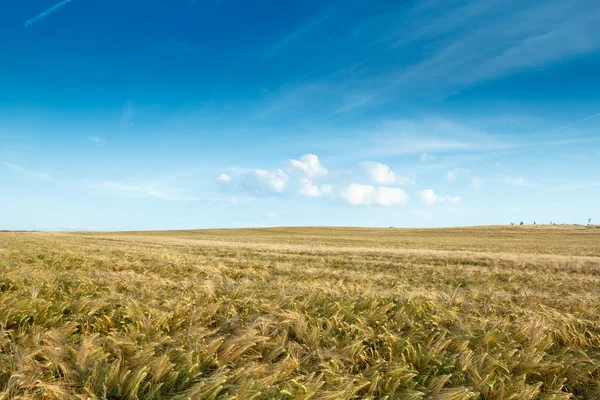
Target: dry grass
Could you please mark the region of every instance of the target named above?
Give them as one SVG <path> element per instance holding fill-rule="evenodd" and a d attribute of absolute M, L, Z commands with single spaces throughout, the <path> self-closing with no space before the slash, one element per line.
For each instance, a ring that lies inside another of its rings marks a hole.
<path fill-rule="evenodd" d="M 36 398 L 43 399 L 341 399 L 364 398 L 413 399 L 600 399 L 600 228 L 562 227 L 500 227 L 428 230 L 305 228 L 80 234 L 0 233 L 0 399 Z"/>

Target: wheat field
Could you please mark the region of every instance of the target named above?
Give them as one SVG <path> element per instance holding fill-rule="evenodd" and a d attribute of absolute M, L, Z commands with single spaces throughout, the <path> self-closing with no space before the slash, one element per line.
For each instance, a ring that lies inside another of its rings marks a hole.
<path fill-rule="evenodd" d="M 104 233 L 0 233 L 0 399 L 485 399 L 600 399 L 600 228 L 580 226 L 519 226 L 416 230 L 409 229 L 295 228 Z"/>

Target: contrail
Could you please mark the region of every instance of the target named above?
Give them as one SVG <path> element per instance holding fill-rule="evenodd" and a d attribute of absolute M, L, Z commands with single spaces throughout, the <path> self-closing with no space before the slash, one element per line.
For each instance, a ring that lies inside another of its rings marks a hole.
<path fill-rule="evenodd" d="M 77 0 L 63 0 L 63 1 L 46 10 L 40 14 L 30 19 L 25 22 L 25 27 L 28 27 L 38 22 L 52 14 L 57 11 L 61 8 L 70 3 L 75 1 Z"/>
<path fill-rule="evenodd" d="M 561 130 L 567 129 L 582 122 L 586 121 L 590 119 L 596 118 L 596 117 L 600 116 L 600 112 L 594 114 L 581 119 L 567 125 L 561 127 L 553 131 L 554 132 L 563 131 Z"/>

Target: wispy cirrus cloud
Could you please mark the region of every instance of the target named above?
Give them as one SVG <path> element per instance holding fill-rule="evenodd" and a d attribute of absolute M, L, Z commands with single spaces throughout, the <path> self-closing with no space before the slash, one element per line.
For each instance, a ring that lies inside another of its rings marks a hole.
<path fill-rule="evenodd" d="M 98 184 L 92 184 L 93 187 L 111 193 L 121 195 L 128 197 L 150 197 L 162 199 L 170 199 L 171 197 L 168 192 L 156 188 L 150 184 L 126 184 L 110 181 L 106 181 Z"/>
<path fill-rule="evenodd" d="M 133 126 L 134 124 L 134 119 L 135 111 L 134 109 L 135 105 L 133 101 L 129 100 L 127 100 L 122 108 L 121 113 L 121 121 L 125 124 Z"/>
<path fill-rule="evenodd" d="M 600 16 L 600 10 L 594 0 L 575 0 L 568 2 L 553 0 L 542 2 L 520 2 L 513 0 L 470 0 L 457 2 L 425 1 L 412 8 L 399 7 L 372 18 L 353 37 L 359 52 L 368 52 L 371 68 L 367 66 L 355 77 L 342 109 L 354 110 L 358 108 L 393 101 L 408 91 L 443 97 L 475 84 L 565 61 L 578 56 L 595 52 L 600 48 L 600 27 L 596 22 Z M 413 46 L 425 47 L 429 50 L 420 58 L 416 57 L 407 62 L 400 56 L 396 62 L 388 62 L 390 53 L 402 53 Z M 385 60 L 385 69 L 376 60 Z M 357 91 L 362 92 L 359 99 L 354 98 Z M 371 45 L 364 46 L 365 41 Z"/>
<path fill-rule="evenodd" d="M 29 27 L 51 15 L 60 9 L 68 4 L 77 1 L 75 0 L 64 0 L 41 13 L 25 22 L 25 27 Z"/>
<path fill-rule="evenodd" d="M 559 186 L 551 188 L 551 190 L 556 191 L 573 191 L 578 190 L 595 188 L 600 187 L 600 183 L 596 182 L 586 182 L 582 183 L 578 183 Z"/>
<path fill-rule="evenodd" d="M 599 117 L 600 117 L 600 112 L 593 114 L 563 126 L 556 129 L 552 132 L 559 132 L 570 128 L 592 119 Z"/>
<path fill-rule="evenodd" d="M 280 51 L 306 34 L 311 30 L 325 22 L 335 15 L 331 12 L 320 15 L 309 21 L 295 30 L 285 36 L 278 41 L 270 47 L 263 53 L 261 57 L 261 61 L 265 61 L 273 57 Z"/>
<path fill-rule="evenodd" d="M 92 142 L 96 144 L 99 144 L 104 143 L 104 139 L 98 136 L 90 136 L 89 139 Z"/>
<path fill-rule="evenodd" d="M 232 198 L 208 197 L 202 197 L 191 195 L 187 195 L 184 190 L 177 188 L 166 188 L 159 182 L 143 182 L 137 183 L 110 181 L 94 182 L 88 181 L 86 185 L 95 190 L 95 194 L 134 198 L 145 198 L 169 201 L 184 202 L 202 202 L 209 203 L 232 202 Z"/>
<path fill-rule="evenodd" d="M 3 161 L 0 161 L 0 165 L 2 165 L 5 167 L 18 172 L 38 178 L 43 180 L 50 181 L 54 181 L 54 180 L 49 174 L 32 171 L 28 169 L 22 167 L 18 165 Z"/>

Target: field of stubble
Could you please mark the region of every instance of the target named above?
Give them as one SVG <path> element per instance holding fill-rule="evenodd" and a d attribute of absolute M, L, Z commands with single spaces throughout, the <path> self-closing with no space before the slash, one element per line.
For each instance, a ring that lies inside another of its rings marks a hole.
<path fill-rule="evenodd" d="M 427 230 L 302 228 L 116 233 L 0 233 L 0 399 L 457 399 L 600 399 L 600 228 L 554 226 L 550 227 L 493 227 Z"/>

